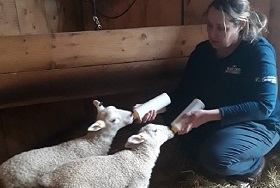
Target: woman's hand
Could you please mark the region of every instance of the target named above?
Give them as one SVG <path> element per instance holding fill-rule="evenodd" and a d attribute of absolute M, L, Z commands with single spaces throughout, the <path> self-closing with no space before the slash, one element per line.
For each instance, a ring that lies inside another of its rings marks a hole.
<path fill-rule="evenodd" d="M 138 119 L 140 118 L 136 119 L 136 121 L 134 122 L 139 123 L 144 123 L 152 121 L 156 118 L 157 114 L 157 111 L 155 110 L 151 110 L 145 114 L 142 118 L 143 119 Z M 142 105 L 140 104 L 136 104 L 133 108 L 133 109 L 138 107 Z"/>
<path fill-rule="evenodd" d="M 141 120 L 139 119 L 136 121 L 139 123 L 144 123 L 149 122 L 155 120 L 155 119 L 157 115 L 157 111 L 155 110 L 150 110 L 149 112 L 145 114 Z"/>
<path fill-rule="evenodd" d="M 221 119 L 221 115 L 219 110 L 217 109 L 213 109 L 215 110 L 199 110 L 191 112 L 185 114 L 180 118 L 187 119 L 188 119 L 186 124 L 184 126 L 181 131 L 178 132 L 178 135 L 186 134 L 194 128 L 196 128 L 210 121 L 219 120 Z"/>

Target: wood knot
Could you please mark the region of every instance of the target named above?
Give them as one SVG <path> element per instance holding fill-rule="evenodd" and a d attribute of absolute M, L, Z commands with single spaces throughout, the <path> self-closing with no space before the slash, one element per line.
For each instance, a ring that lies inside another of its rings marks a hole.
<path fill-rule="evenodd" d="M 142 34 L 141 37 L 141 39 L 142 41 L 147 39 L 147 35 L 146 34 Z"/>

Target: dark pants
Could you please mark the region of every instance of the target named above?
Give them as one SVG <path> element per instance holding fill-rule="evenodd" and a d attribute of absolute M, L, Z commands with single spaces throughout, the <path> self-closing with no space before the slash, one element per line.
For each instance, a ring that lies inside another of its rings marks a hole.
<path fill-rule="evenodd" d="M 268 130 L 264 125 L 254 122 L 245 122 L 237 125 L 221 126 L 215 123 L 203 125 L 198 128 L 193 130 L 187 134 L 178 137 L 179 138 L 187 152 L 191 152 L 193 156 L 199 160 L 199 164 L 211 172 L 222 176 L 241 175 L 255 173 L 259 168 L 265 155 L 276 145 L 279 140 L 279 133 L 275 130 Z"/>

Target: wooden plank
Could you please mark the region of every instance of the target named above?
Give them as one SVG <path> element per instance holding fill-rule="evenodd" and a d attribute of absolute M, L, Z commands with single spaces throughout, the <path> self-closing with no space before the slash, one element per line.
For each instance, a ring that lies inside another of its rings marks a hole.
<path fill-rule="evenodd" d="M 16 0 L 16 4 L 21 34 L 33 34 L 44 33 L 48 33 L 50 32 L 48 26 L 46 16 L 45 3 L 41 0 L 23 0 L 25 1 L 20 0 Z"/>
<path fill-rule="evenodd" d="M 279 18 L 280 16 L 280 1 L 278 0 L 272 0 L 271 3 L 270 17 L 269 24 L 269 31 L 268 40 L 272 43 L 275 48 L 277 56 L 277 60 L 278 64 L 278 66 L 280 62 L 280 40 L 279 42 L 280 30 Z M 278 67 L 278 77 L 280 77 L 280 66 L 279 66 Z M 278 82 L 279 87 L 280 89 L 280 86 Z"/>
<path fill-rule="evenodd" d="M 249 0 L 253 8 L 263 13 L 269 18 L 270 14 L 271 2 L 271 0 Z"/>
<path fill-rule="evenodd" d="M 136 1 L 132 6 L 133 0 L 125 0 L 118 1 L 105 0 L 101 1 L 96 1 L 96 5 L 97 11 L 103 13 L 97 15 L 104 30 L 113 29 L 135 28 L 144 27 L 166 26 L 177 25 L 181 25 L 181 0 L 172 0 L 174 1 L 164 0 L 157 1 L 151 0 L 146 0 Z M 92 11 L 91 1 L 84 1 L 83 3 L 85 30 L 94 30 L 94 24 L 92 20 L 93 10 Z M 131 6 L 131 7 L 127 12 L 126 10 Z M 125 13 L 122 16 L 118 16 L 123 13 Z M 108 19 L 107 17 L 112 17 Z M 111 18 L 113 17 L 118 17 L 116 18 Z"/>
<path fill-rule="evenodd" d="M 62 32 L 60 25 L 61 25 L 60 20 L 61 13 L 60 15 L 58 7 L 59 7 L 59 1 L 55 0 L 46 0 L 44 1 L 46 12 L 46 19 L 48 28 L 51 33 L 55 33 Z"/>
<path fill-rule="evenodd" d="M 7 37 L 0 37 L 0 54 L 1 58 L 0 73 L 13 73 L 25 71 L 59 69 L 106 64 L 116 64 L 126 62 L 134 62 L 170 58 L 185 57 L 189 56 L 197 43 L 207 38 L 207 33 L 204 25 L 193 25 L 191 26 L 178 26 L 130 29 L 100 31 L 50 34 L 31 35 Z"/>
<path fill-rule="evenodd" d="M 174 59 L 159 60 L 108 65 L 93 66 L 68 69 L 61 69 L 44 71 L 24 72 L 13 74 L 0 74 L 0 99 L 1 97 L 0 108 L 4 108 L 23 105 L 57 101 L 79 98 L 83 98 L 95 96 L 112 95 L 133 92 L 148 89 L 153 90 L 156 86 L 160 89 L 164 88 L 167 89 L 175 86 L 179 80 L 182 72 L 186 63 L 187 58 L 172 58 Z"/>
<path fill-rule="evenodd" d="M 212 1 L 213 0 L 184 0 L 184 20 L 185 20 L 184 24 L 186 25 L 199 24 L 206 23 L 204 18 L 203 16 L 206 11 L 208 6 Z"/>
<path fill-rule="evenodd" d="M 66 32 L 83 31 L 84 29 L 83 17 L 82 10 L 82 0 L 56 0 L 58 1 L 59 9 L 58 9 L 60 16 L 60 31 Z"/>
<path fill-rule="evenodd" d="M 174 1 L 167 0 L 153 1 L 155 0 L 150 0 L 145 4 L 140 1 L 137 6 L 144 6 L 146 13 L 142 11 L 138 13 L 138 19 L 143 18 L 145 19 L 145 23 L 144 21 L 146 27 L 157 26 L 164 26 L 181 25 L 181 0 L 172 0 Z M 133 14 L 135 15 L 136 12 L 134 10 Z"/>
<path fill-rule="evenodd" d="M 185 25 L 199 24 L 206 23 L 204 18 L 203 16 L 206 11 L 208 6 L 212 1 L 213 0 L 184 0 L 184 15 Z M 268 17 L 269 17 L 270 5 L 270 1 L 272 0 L 249 0 L 251 4 L 255 9 L 260 11 L 266 15 Z"/>
<path fill-rule="evenodd" d="M 10 157 L 21 152 L 32 149 L 45 146 L 50 143 L 55 144 L 61 142 L 66 136 L 72 130 L 79 130 L 88 127 L 89 123 L 85 125 L 86 119 L 84 105 L 83 100 L 76 100 L 74 101 L 66 101 L 57 103 L 53 103 L 41 105 L 28 106 L 23 108 L 14 108 L 2 110 L 1 113 L 3 124 L 5 128 L 7 142 L 7 146 L 9 150 Z M 93 113 L 91 118 L 95 118 Z M 0 155 L 2 156 L 5 155 L 1 153 Z M 54 140 L 52 139 L 57 138 Z"/>
<path fill-rule="evenodd" d="M 137 1 L 133 4 L 134 0 L 121 0 L 123 1 L 118 0 L 116 1 L 104 0 L 102 1 L 97 1 L 96 4 L 97 11 L 102 13 L 101 14 L 103 15 L 97 14 L 98 17 L 103 27 L 103 29 L 117 29 L 134 28 L 145 27 L 147 18 L 146 16 L 147 10 L 146 8 L 149 1 L 150 0 L 145 0 Z M 91 15 L 87 15 L 87 19 L 92 20 L 93 11 L 92 10 L 92 6 L 90 6 Z M 93 23 L 92 21 L 90 25 L 91 30 L 94 30 Z M 127 12 L 126 10 L 129 8 Z M 110 6 L 107 5 L 110 4 Z"/>
<path fill-rule="evenodd" d="M 252 6 L 255 10 L 259 11 L 267 16 L 269 22 L 270 20 L 270 14 L 271 4 L 271 0 L 250 0 L 250 2 Z M 269 32 L 263 32 L 263 36 L 268 38 Z"/>
<path fill-rule="evenodd" d="M 82 30 L 87 31 L 91 31 L 95 30 L 95 26 L 93 20 L 93 10 L 91 2 L 87 1 L 83 1 L 82 3 L 83 15 L 84 29 Z M 105 24 L 102 20 L 102 24 L 101 22 L 103 29 L 103 30 L 107 30 L 113 27 L 108 26 L 108 24 Z M 99 16 L 98 14 L 98 18 L 99 20 Z M 100 8 L 99 9 L 100 11 Z"/>
<path fill-rule="evenodd" d="M 3 111 L 0 111 L 0 119 L 1 117 L 0 122 L 0 164 L 6 160 L 9 156 L 7 145 L 6 135 L 5 134 L 4 129 L 4 125 L 2 119 L 2 114 L 1 112 Z"/>
<path fill-rule="evenodd" d="M 10 1 L 4 0 L 0 0 L 0 35 L 2 36 L 19 35 L 20 33 L 18 20 L 18 16 L 17 14 L 15 0 L 8 0 Z"/>

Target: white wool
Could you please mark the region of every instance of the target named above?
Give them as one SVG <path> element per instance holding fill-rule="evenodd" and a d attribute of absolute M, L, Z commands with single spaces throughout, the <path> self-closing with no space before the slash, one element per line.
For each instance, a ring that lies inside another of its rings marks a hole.
<path fill-rule="evenodd" d="M 52 171 L 59 166 L 70 161 L 85 157 L 96 155 L 107 155 L 112 143 L 113 139 L 117 133 L 118 130 L 127 125 L 132 123 L 133 121 L 132 113 L 129 111 L 118 109 L 113 106 L 104 107 L 99 101 L 95 100 L 93 102 L 97 110 L 97 121 L 89 127 L 89 133 L 83 137 L 68 141 L 55 146 L 32 150 L 16 155 L 5 162 L 0 166 L 0 182 L 1 188 L 5 187 L 9 188 L 18 187 L 24 188 L 25 187 L 37 187 L 38 185 L 36 180 L 38 175 Z"/>
<path fill-rule="evenodd" d="M 169 139 L 171 139 L 174 135 L 172 131 L 167 127 L 162 125 L 148 124 L 139 131 L 139 134 L 130 136 L 125 146 L 132 149 L 130 150 L 124 150 L 108 156 L 94 156 L 81 159 L 64 164 L 52 172 L 51 172 L 45 174 L 37 181 L 45 187 L 77 188 L 123 188 L 127 187 L 132 188 L 146 188 L 149 186 L 149 182 L 153 168 L 160 152 L 160 146 Z"/>

